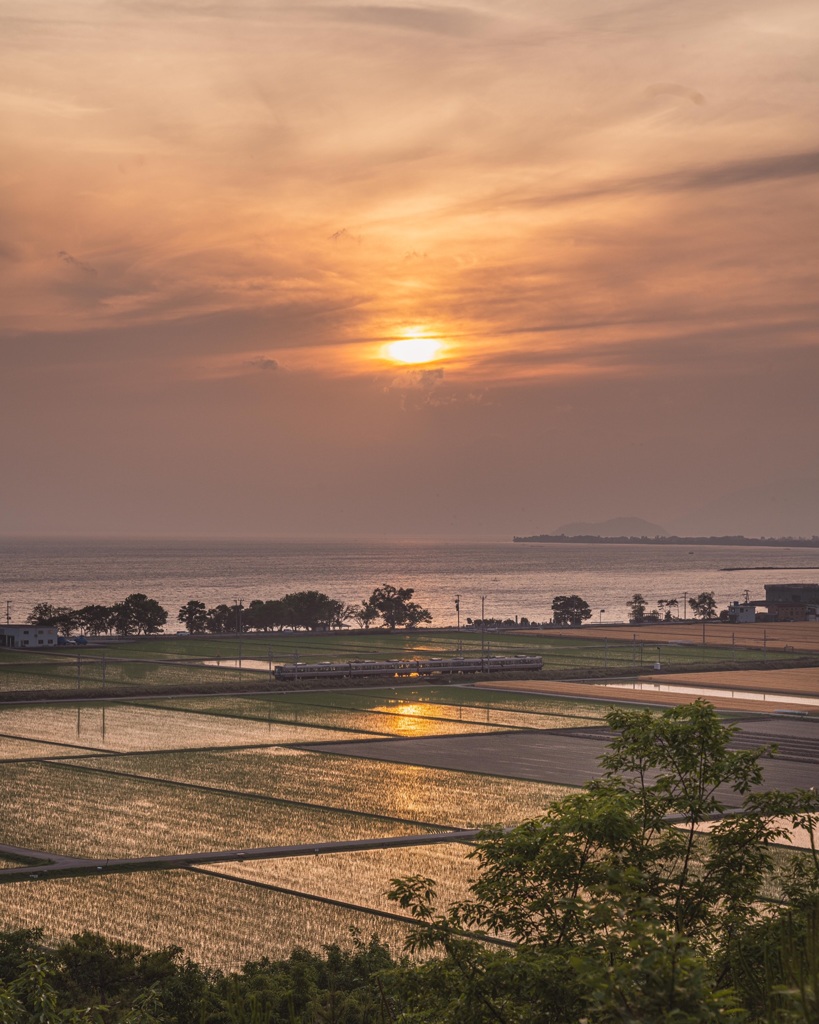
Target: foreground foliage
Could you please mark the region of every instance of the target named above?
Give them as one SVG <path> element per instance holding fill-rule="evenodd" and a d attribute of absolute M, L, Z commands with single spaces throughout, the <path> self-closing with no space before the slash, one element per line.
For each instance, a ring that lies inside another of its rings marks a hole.
<path fill-rule="evenodd" d="M 760 751 L 733 750 L 731 733 L 708 704 L 699 703 L 661 713 L 616 710 L 607 716 L 614 735 L 600 780 L 552 805 L 545 815 L 508 831 L 498 827 L 486 831 L 475 849 L 480 874 L 467 900 L 438 909 L 433 879 L 417 876 L 394 881 L 391 897 L 417 920 L 408 946 L 426 960 L 396 959 L 378 939 L 354 941 L 350 950 L 328 945 L 320 955 L 297 949 L 285 960 L 252 962 L 233 975 L 209 971 L 182 959 L 178 949 L 150 952 L 85 933 L 49 952 L 36 932 L 16 932 L 0 938 L 0 1023 L 96 1020 L 110 1024 L 376 1024 L 696 1024 L 725 1021 L 759 1024 L 816 1024 L 819 1016 L 819 857 L 815 846 L 776 864 L 770 848 L 791 826 L 816 827 L 819 807 L 815 792 L 761 793 Z"/>

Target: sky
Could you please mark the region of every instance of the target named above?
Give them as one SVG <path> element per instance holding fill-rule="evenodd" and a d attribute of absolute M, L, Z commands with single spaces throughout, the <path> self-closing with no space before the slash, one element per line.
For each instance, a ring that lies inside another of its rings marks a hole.
<path fill-rule="evenodd" d="M 503 0 L 438 4 L 175 0 L 0 0 L 0 124 L 0 433 L 6 458 L 0 485 L 0 535 L 263 537 L 499 537 L 552 531 L 565 521 L 639 515 L 674 532 L 819 535 L 819 385 L 817 181 L 819 177 L 819 7 L 811 0 L 654 0 Z"/>

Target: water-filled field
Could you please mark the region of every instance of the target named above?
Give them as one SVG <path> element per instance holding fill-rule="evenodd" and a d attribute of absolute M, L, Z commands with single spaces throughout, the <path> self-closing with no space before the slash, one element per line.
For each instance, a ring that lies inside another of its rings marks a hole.
<path fill-rule="evenodd" d="M 81 760 L 76 763 L 106 771 L 131 772 L 146 776 L 281 799 L 455 827 L 472 827 L 495 823 L 512 824 L 539 814 L 566 789 L 546 783 L 480 775 L 276 747 L 218 752 L 182 752 Z"/>
<path fill-rule="evenodd" d="M 148 707 L 133 707 L 123 704 L 89 703 L 82 705 L 59 705 L 0 707 L 0 733 L 60 743 L 69 742 L 99 750 L 116 751 L 132 751 L 316 742 L 353 738 L 354 732 L 281 723 L 192 714 Z M 366 733 L 358 733 L 359 738 L 366 738 Z"/>
<path fill-rule="evenodd" d="M 190 957 L 206 965 L 237 970 L 249 959 L 287 955 L 294 944 L 316 949 L 330 942 L 350 943 L 350 928 L 356 928 L 365 939 L 375 931 L 399 953 L 410 925 L 364 912 L 292 896 L 197 872 L 182 870 L 45 881 L 33 884 L 26 881 L 4 885 L 0 919 L 3 929 L 42 927 L 46 941 L 56 941 L 89 928 L 113 939 L 137 943 L 150 948 L 179 945 Z"/>
<path fill-rule="evenodd" d="M 468 856 L 472 847 L 459 843 L 448 843 L 410 849 L 359 851 L 307 858 L 247 861 L 241 864 L 220 864 L 213 867 L 226 873 L 272 886 L 298 891 L 308 889 L 311 893 L 349 903 L 395 913 L 401 910 L 385 896 L 393 879 L 415 875 L 422 875 L 436 880 L 436 894 L 441 907 L 469 896 L 469 884 L 476 878 L 476 864 Z"/>
<path fill-rule="evenodd" d="M 599 707 L 544 698 L 478 693 L 457 687 L 439 687 L 422 696 L 410 690 L 336 692 L 2 706 L 0 710 L 0 844 L 66 856 L 104 860 L 431 834 L 494 823 L 510 825 L 539 814 L 568 790 L 548 783 L 384 762 L 305 749 L 305 745 L 337 740 L 391 738 L 400 744 L 415 736 L 453 736 L 536 728 L 556 729 L 600 723 Z M 1 883 L 0 928 L 40 927 L 54 941 L 86 928 L 153 947 L 174 943 L 202 962 L 230 968 L 250 957 L 281 955 L 298 943 L 314 948 L 331 941 L 348 941 L 351 926 L 367 937 L 375 930 L 399 951 L 409 925 L 385 895 L 392 878 L 416 873 L 438 878 L 443 901 L 465 896 L 474 867 L 465 842 L 343 852 L 148 872 L 135 868 L 123 874 Z"/>

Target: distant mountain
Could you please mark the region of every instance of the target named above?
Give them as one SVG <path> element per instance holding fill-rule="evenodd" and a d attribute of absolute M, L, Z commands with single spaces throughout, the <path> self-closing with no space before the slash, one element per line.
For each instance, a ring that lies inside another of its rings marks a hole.
<path fill-rule="evenodd" d="M 643 537 L 668 536 L 668 531 L 658 525 L 637 517 L 618 517 L 599 522 L 575 522 L 565 524 L 552 531 L 554 535 L 577 536 L 624 537 Z"/>

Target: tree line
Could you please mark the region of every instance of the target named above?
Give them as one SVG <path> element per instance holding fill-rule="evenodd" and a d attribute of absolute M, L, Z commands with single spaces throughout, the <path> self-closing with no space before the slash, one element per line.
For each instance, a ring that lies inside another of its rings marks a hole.
<path fill-rule="evenodd" d="M 476 873 L 465 900 L 441 905 L 435 880 L 421 875 L 392 880 L 389 896 L 415 922 L 405 947 L 421 960 L 390 952 L 378 939 L 353 941 L 350 950 L 327 945 L 321 954 L 297 948 L 286 959 L 259 959 L 228 975 L 184 960 L 178 947 L 151 952 L 86 932 L 47 949 L 39 932 L 19 931 L 0 935 L 0 1019 L 5 1024 L 310 1024 L 754 1024 L 815 1024 L 819 1017 L 819 852 L 814 844 L 803 850 L 777 851 L 795 826 L 812 835 L 819 826 L 819 800 L 815 791 L 763 792 L 761 760 L 771 749 L 732 750 L 735 727 L 725 725 L 710 704 L 700 701 L 656 714 L 648 710 L 616 709 L 606 716 L 614 738 L 601 761 L 603 776 L 553 803 L 543 815 L 511 829 L 486 827 L 470 854 Z"/>
<path fill-rule="evenodd" d="M 192 599 L 179 609 L 176 620 L 191 634 L 232 634 L 252 631 L 315 630 L 339 629 L 353 622 L 365 630 L 377 625 L 392 630 L 400 627 L 411 628 L 433 621 L 430 612 L 413 600 L 413 588 L 397 588 L 385 582 L 358 605 L 351 605 L 314 590 L 293 592 L 272 600 L 253 599 L 247 604 L 237 601 L 208 608 L 204 602 Z M 56 627 L 62 636 L 71 636 L 74 632 L 95 636 L 112 634 L 121 636 L 154 635 L 162 633 L 170 614 L 154 599 L 140 593 L 135 593 L 110 606 L 92 604 L 75 609 L 44 602 L 35 605 L 26 621 L 31 625 Z"/>

